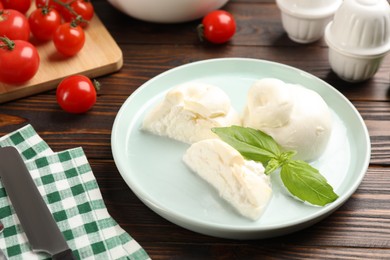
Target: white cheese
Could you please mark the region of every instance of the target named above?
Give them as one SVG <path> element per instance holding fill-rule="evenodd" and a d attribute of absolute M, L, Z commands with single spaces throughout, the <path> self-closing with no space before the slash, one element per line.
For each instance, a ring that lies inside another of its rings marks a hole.
<path fill-rule="evenodd" d="M 324 151 L 328 143 L 331 134 L 332 124 L 332 117 L 329 108 L 326 103 L 319 94 L 314 91 L 305 88 L 299 85 L 289 84 L 277 79 L 271 78 L 266 78 L 255 82 L 248 92 L 247 101 L 244 111 L 242 120 L 244 126 L 261 130 L 273 137 L 277 143 L 286 150 L 296 150 L 297 154 L 294 159 L 299 159 L 307 161 L 312 161 L 318 158 Z"/>
<path fill-rule="evenodd" d="M 240 214 L 250 219 L 255 220 L 259 218 L 264 211 L 272 195 L 272 191 L 269 176 L 264 174 L 264 166 L 260 163 L 244 159 L 240 153 L 232 147 L 219 139 L 208 139 L 192 144 L 183 156 L 183 160 L 189 167 L 218 191 L 221 197 L 231 204 Z"/>
<path fill-rule="evenodd" d="M 241 125 L 240 115 L 232 108 L 229 97 L 219 88 L 215 86 L 196 82 L 189 82 L 171 89 L 166 95 L 163 101 L 153 108 L 145 117 L 142 128 L 157 135 L 169 137 L 190 144 L 205 139 L 217 137 L 210 129 L 214 127 L 219 127 L 235 125 Z"/>

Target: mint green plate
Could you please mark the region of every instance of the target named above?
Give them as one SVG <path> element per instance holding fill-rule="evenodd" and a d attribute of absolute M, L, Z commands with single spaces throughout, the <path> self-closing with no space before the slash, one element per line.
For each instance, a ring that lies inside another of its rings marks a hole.
<path fill-rule="evenodd" d="M 296 231 L 312 225 L 329 215 L 345 202 L 355 191 L 361 182 L 368 167 L 371 151 L 369 134 L 362 118 L 353 105 L 340 93 L 330 85 L 316 77 L 301 70 L 277 63 L 261 60 L 238 58 L 225 58 L 200 61 L 181 66 L 165 72 L 148 81 L 135 91 L 125 102 L 118 113 L 113 126 L 112 135 L 112 150 L 115 162 L 123 178 L 133 192 L 145 205 L 164 218 L 189 230 L 212 236 L 237 239 L 254 239 L 278 236 Z M 287 82 L 300 84 L 319 93 L 331 109 L 334 120 L 334 125 L 330 142 L 324 154 L 313 164 L 328 180 L 340 197 L 334 202 L 324 207 L 309 206 L 294 199 L 283 188 L 278 174 L 272 175 L 273 196 L 263 215 L 255 222 L 241 216 L 227 203 L 221 199 L 215 190 L 187 168 L 182 161 L 182 156 L 189 145 L 166 138 L 153 135 L 140 130 L 141 124 L 146 113 L 163 98 L 169 88 L 188 81 L 197 81 L 213 84 L 224 90 L 230 97 L 233 105 L 238 111 L 242 111 L 246 100 L 247 91 L 253 82 L 263 77 L 275 77 Z"/>

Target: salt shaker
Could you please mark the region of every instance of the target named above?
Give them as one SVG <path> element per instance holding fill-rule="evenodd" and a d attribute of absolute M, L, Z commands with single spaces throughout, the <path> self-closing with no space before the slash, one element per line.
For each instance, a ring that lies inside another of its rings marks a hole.
<path fill-rule="evenodd" d="M 329 47 L 329 62 L 333 71 L 341 78 L 346 81 L 353 82 L 360 82 L 371 78 L 378 70 L 383 59 L 390 50 L 390 7 L 387 0 L 345 0 L 335 14 L 333 21 L 328 24 L 325 30 L 325 40 Z"/>
<path fill-rule="evenodd" d="M 319 40 L 323 36 L 325 27 L 332 19 L 334 14 L 341 4 L 343 0 L 276 0 L 277 5 L 281 11 L 282 24 L 290 39 L 299 43 L 310 43 Z"/>

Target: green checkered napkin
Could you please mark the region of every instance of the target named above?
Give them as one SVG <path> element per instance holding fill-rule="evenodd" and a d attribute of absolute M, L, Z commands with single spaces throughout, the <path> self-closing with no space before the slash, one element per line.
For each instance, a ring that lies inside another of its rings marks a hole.
<path fill-rule="evenodd" d="M 76 257 L 80 259 L 149 259 L 147 254 L 134 239 L 119 226 L 107 211 L 97 183 L 82 148 L 77 148 L 55 153 L 49 147 L 39 136 L 31 126 L 28 125 L 16 131 L 0 138 L 0 147 L 9 146 L 15 146 L 22 156 L 41 194 L 48 206 L 59 227 Z M 36 253 L 31 250 L 26 236 L 4 188 L 0 181 L 0 218 L 6 228 L 0 235 L 0 247 L 10 259 L 46 259 L 50 258 L 46 253 Z"/>

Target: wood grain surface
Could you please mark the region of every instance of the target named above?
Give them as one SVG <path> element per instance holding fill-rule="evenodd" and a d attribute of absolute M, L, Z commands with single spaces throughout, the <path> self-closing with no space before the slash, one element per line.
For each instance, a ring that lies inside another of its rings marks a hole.
<path fill-rule="evenodd" d="M 104 0 L 94 0 L 94 4 L 98 15 L 123 52 L 123 68 L 117 72 L 96 78 L 103 84 L 97 102 L 91 111 L 82 115 L 73 115 L 63 112 L 56 103 L 54 90 L 0 104 L 0 136 L 30 123 L 55 151 L 82 146 L 86 153 L 98 182 L 108 209 L 113 218 L 141 244 L 153 259 L 361 259 L 390 259 L 390 58 L 386 57 L 380 69 L 373 78 L 365 82 L 354 84 L 343 82 L 332 72 L 328 60 L 328 50 L 324 40 L 304 45 L 292 42 L 284 32 L 280 18 L 280 13 L 274 0 L 232 0 L 223 8 L 234 14 L 238 27 L 235 37 L 228 44 L 216 45 L 199 42 L 196 33 L 197 21 L 179 24 L 158 24 L 139 21 L 120 13 Z M 301 231 L 285 236 L 260 240 L 230 240 L 201 235 L 172 224 L 154 213 L 135 196 L 122 179 L 114 163 L 110 146 L 111 130 L 116 114 L 125 100 L 141 85 L 158 74 L 180 65 L 205 59 L 221 57 L 245 57 L 269 60 L 293 66 L 306 71 L 326 81 L 346 96 L 360 112 L 368 128 L 372 144 L 372 152 L 369 168 L 360 186 L 350 199 L 334 213 L 319 223 Z"/>

